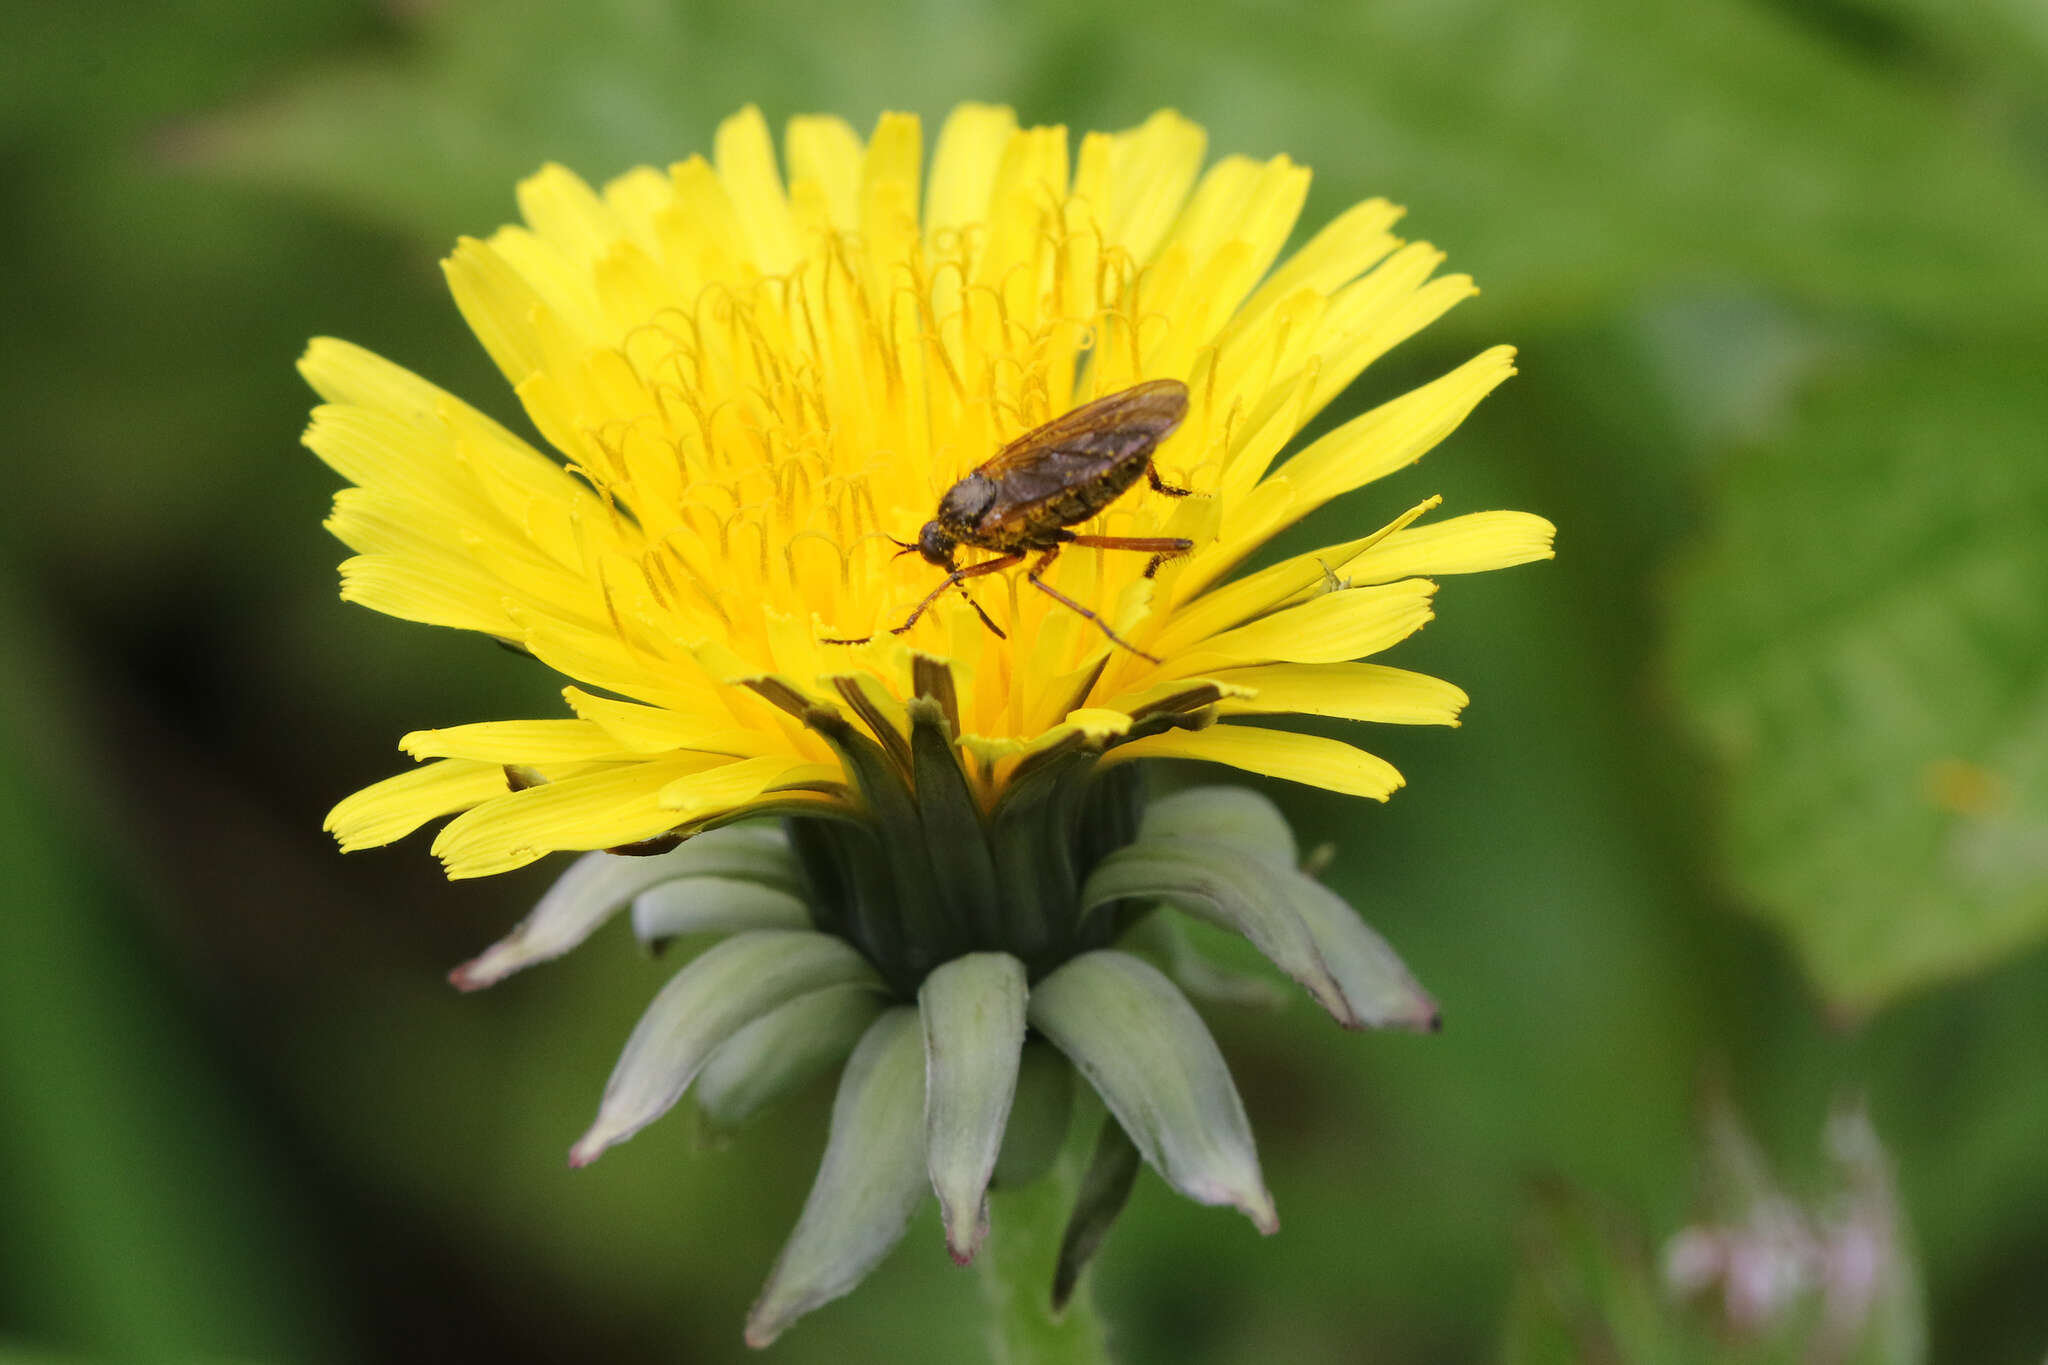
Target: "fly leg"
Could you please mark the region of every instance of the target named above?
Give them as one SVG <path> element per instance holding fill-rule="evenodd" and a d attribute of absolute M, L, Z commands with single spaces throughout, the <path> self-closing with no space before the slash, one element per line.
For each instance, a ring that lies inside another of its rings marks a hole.
<path fill-rule="evenodd" d="M 1177 498 L 1191 496 L 1194 490 L 1182 488 L 1164 483 L 1161 479 L 1154 465 L 1148 460 L 1145 471 L 1148 482 L 1153 491 L 1171 497 Z"/>
<path fill-rule="evenodd" d="M 893 628 L 891 633 L 902 634 L 908 631 L 947 587 L 957 587 L 961 595 L 975 611 L 987 629 L 999 638 L 1007 638 L 1006 634 L 970 594 L 964 585 L 963 580 L 1009 567 L 1021 561 L 1023 556 L 1019 554 L 1010 554 L 961 570 L 956 570 L 924 599 L 902 625 Z"/>
<path fill-rule="evenodd" d="M 966 590 L 964 580 L 1004 569 L 1021 562 L 1023 555 L 1015 553 L 953 571 L 921 601 L 901 625 L 890 629 L 894 635 L 909 631 L 939 597 L 950 588 L 958 588 L 988 629 L 999 638 L 1007 638 L 1005 633 Z M 866 644 L 875 637 L 871 636 L 854 638 L 822 638 L 820 643 L 846 645 Z"/>
<path fill-rule="evenodd" d="M 1159 664 L 1161 660 L 1129 643 L 1116 633 L 1101 616 L 1064 595 L 1043 580 L 1041 576 L 1058 558 L 1062 544 L 1056 544 L 1046 550 L 1042 556 L 1027 572 L 1026 578 L 1033 586 L 1096 625 L 1109 640 L 1152 663 Z M 1102 537 L 1091 538 L 1076 536 L 1066 543 L 1089 545 L 1092 541 L 1096 548 L 1135 548 L 1118 538 Z M 1104 546 L 1099 543 L 1104 540 L 1117 541 L 1116 545 Z M 1188 542 L 1167 542 L 1186 546 Z M 1149 541 L 1140 543 L 1149 548 Z"/>
<path fill-rule="evenodd" d="M 1153 556 L 1144 572 L 1144 578 L 1152 578 L 1164 562 L 1188 554 L 1194 546 L 1191 540 L 1175 537 L 1128 537 L 1072 535 L 1064 542 L 1084 547 L 1107 550 L 1121 550 L 1149 553 Z"/>

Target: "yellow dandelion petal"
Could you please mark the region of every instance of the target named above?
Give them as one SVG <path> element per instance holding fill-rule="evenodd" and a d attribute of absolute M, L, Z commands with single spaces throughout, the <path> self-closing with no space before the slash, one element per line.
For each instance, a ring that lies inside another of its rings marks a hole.
<path fill-rule="evenodd" d="M 675 778 L 661 788 L 657 796 L 662 809 L 670 813 L 671 822 L 698 820 L 740 807 L 771 788 L 813 785 L 835 780 L 841 775 L 835 765 L 810 763 L 784 755 L 758 757 L 719 765 Z"/>
<path fill-rule="evenodd" d="M 585 720 L 534 720 L 530 721 L 486 722 L 409 733 L 400 740 L 400 749 L 416 758 L 463 758 L 499 764 L 529 765 L 592 762 L 630 757 L 608 732 Z"/>
<path fill-rule="evenodd" d="M 1170 667 L 1196 674 L 1234 665 L 1275 661 L 1309 663 L 1345 661 L 1376 653 L 1406 638 L 1432 619 L 1431 600 L 1437 586 L 1429 580 L 1414 580 L 1330 593 L 1221 634 L 1192 647 Z"/>
<path fill-rule="evenodd" d="M 501 256 L 481 241 L 465 237 L 441 266 L 453 298 L 464 319 L 506 379 L 516 385 L 542 368 L 543 353 L 531 321 L 543 306 L 536 293 Z"/>
<path fill-rule="evenodd" d="M 829 231 L 850 232 L 858 226 L 860 219 L 860 189 L 863 148 L 858 135 L 844 119 L 825 116 L 801 116 L 790 119 L 785 140 L 785 155 L 790 174 L 792 199 L 820 217 L 811 226 Z"/>
<path fill-rule="evenodd" d="M 942 237 L 983 222 L 991 187 L 1002 152 L 1018 126 L 1013 112 L 1007 108 L 969 103 L 957 107 L 944 122 L 937 141 L 926 207 L 925 232 L 936 245 Z"/>
<path fill-rule="evenodd" d="M 1135 130 L 1103 138 L 1102 155 L 1093 175 L 1085 162 L 1078 192 L 1095 207 L 1105 240 L 1120 245 L 1134 261 L 1148 260 L 1173 224 L 1199 176 L 1207 144 L 1205 131 L 1173 111 L 1160 111 Z"/>
<path fill-rule="evenodd" d="M 1316 233 L 1310 241 L 1272 273 L 1241 312 L 1241 326 L 1255 324 L 1284 302 L 1302 296 L 1323 298 L 1369 270 L 1401 244 L 1389 229 L 1401 218 L 1401 209 L 1380 198 L 1354 205 Z"/>
<path fill-rule="evenodd" d="M 344 561 L 341 567 L 341 599 L 405 620 L 475 631 L 501 637 L 517 633 L 513 617 L 506 611 L 501 586 L 479 567 L 451 562 L 439 564 L 406 556 L 362 555 Z"/>
<path fill-rule="evenodd" d="M 564 688 L 564 697 L 578 716 L 600 728 L 618 749 L 637 754 L 657 754 L 679 749 L 728 754 L 738 757 L 758 757 L 787 749 L 779 735 L 745 726 L 722 706 L 687 712 L 599 696 L 577 687 Z"/>
<path fill-rule="evenodd" d="M 1227 513 L 1226 535 L 1198 556 L 1191 586 L 1206 586 L 1282 528 L 1337 497 L 1418 460 L 1456 428 L 1484 396 L 1513 373 L 1513 348 L 1498 346 L 1443 377 L 1352 420 L 1301 451 L 1246 495 L 1241 508 Z"/>
<path fill-rule="evenodd" d="M 468 809 L 509 791 L 507 779 L 501 764 L 452 759 L 434 763 L 381 781 L 342 800 L 328 816 L 325 825 L 345 851 L 376 847 L 404 837 L 435 818 Z"/>
<path fill-rule="evenodd" d="M 1398 532 L 1442 503 L 1440 497 L 1431 497 L 1369 536 L 1299 555 L 1196 596 L 1173 613 L 1152 645 L 1157 650 L 1177 653 L 1190 644 L 1296 601 L 1302 594 L 1314 588 L 1339 589 L 1350 585 L 1338 570 L 1357 561 L 1365 551 Z"/>
<path fill-rule="evenodd" d="M 1381 582 L 1414 575 L 1483 572 L 1554 557 L 1555 527 L 1546 519 L 1512 510 L 1474 513 L 1399 531 L 1343 560 L 1335 572 L 1338 577 L 1364 583 Z"/>
<path fill-rule="evenodd" d="M 713 755 L 692 756 L 605 766 L 498 796 L 472 808 L 449 823 L 434 840 L 433 853 L 442 859 L 450 878 L 473 877 L 511 870 L 555 851 L 595 849 L 627 844 L 661 835 L 676 823 L 673 815 L 657 803 L 658 794 L 673 781 L 731 762 Z"/>
<path fill-rule="evenodd" d="M 1356 662 L 1312 664 L 1274 664 L 1218 672 L 1214 681 L 1238 690 L 1218 700 L 1218 711 L 1225 715 L 1306 714 L 1380 723 L 1455 725 L 1469 699 L 1461 687 L 1428 675 L 1384 665 Z"/>
<path fill-rule="evenodd" d="M 1383 759 L 1339 741 L 1323 737 L 1235 724 L 1221 724 L 1197 732 L 1161 734 L 1134 740 L 1111 752 L 1104 762 L 1119 763 L 1139 758 L 1178 758 L 1218 763 L 1258 774 L 1383 801 L 1405 783 L 1399 772 Z"/>
<path fill-rule="evenodd" d="M 659 262 L 661 250 L 655 222 L 672 200 L 672 189 L 669 177 L 654 168 L 643 166 L 632 169 L 609 182 L 603 187 L 603 196 L 631 241 L 650 259 Z"/>
<path fill-rule="evenodd" d="M 1198 758 L 1382 799 L 1400 783 L 1390 766 L 1345 744 L 1211 719 L 1298 713 L 1394 723 L 1454 723 L 1465 695 L 1449 683 L 1358 659 L 1392 647 L 1431 618 L 1432 579 L 1548 557 L 1551 524 L 1515 511 L 1427 520 L 1434 498 L 1375 531 L 1225 582 L 1232 569 L 1305 514 L 1423 456 L 1514 368 L 1502 346 L 1290 453 L 1299 432 L 1369 363 L 1474 292 L 1433 247 L 1394 234 L 1401 210 L 1381 199 L 1353 206 L 1287 256 L 1310 176 L 1287 157 L 1206 159 L 1204 131 L 1170 110 L 1117 134 L 1022 127 L 1008 108 L 965 104 L 939 122 L 930 150 L 915 115 L 884 114 L 867 137 L 834 116 L 792 119 L 781 142 L 754 108 L 722 122 L 706 155 L 628 172 L 600 186 L 548 165 L 517 187 L 520 223 L 458 242 L 444 268 L 454 300 L 550 451 L 546 453 L 410 372 L 341 341 L 314 341 L 300 366 L 321 398 L 305 442 L 346 480 L 328 526 L 356 554 L 343 565 L 343 597 L 392 615 L 495 635 L 563 675 L 570 716 L 416 731 L 402 747 L 432 763 L 342 802 L 329 823 L 348 848 L 383 842 L 453 813 L 435 846 L 453 876 L 503 871 L 555 850 L 614 847 L 759 811 L 861 806 L 862 745 L 903 766 L 917 743 L 950 746 L 985 811 L 1063 752 Z M 1167 380 L 1173 415 L 1146 432 L 1105 419 L 1096 447 L 1020 439 L 1086 404 Z M 505 766 L 539 781 L 512 792 Z"/>
<path fill-rule="evenodd" d="M 721 123 L 714 140 L 714 163 L 744 230 L 751 237 L 754 263 L 764 276 L 788 273 L 798 262 L 801 248 L 778 167 L 768 126 L 757 108 L 750 106 Z"/>
<path fill-rule="evenodd" d="M 517 186 L 518 208 L 539 240 L 547 242 L 562 256 L 568 281 L 589 270 L 618 244 L 624 228 L 611 207 L 576 174 L 558 165 L 549 165 Z"/>

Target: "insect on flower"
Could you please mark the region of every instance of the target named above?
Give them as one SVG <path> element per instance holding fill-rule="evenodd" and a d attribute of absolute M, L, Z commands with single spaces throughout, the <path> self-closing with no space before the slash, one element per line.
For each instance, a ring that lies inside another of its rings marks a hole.
<path fill-rule="evenodd" d="M 1160 661 L 1122 639 L 1101 616 L 1053 588 L 1043 577 L 1067 545 L 1152 554 L 1144 575 L 1149 579 L 1165 561 L 1191 551 L 1194 542 L 1179 537 L 1126 537 L 1080 534 L 1066 529 L 1096 516 L 1144 477 L 1154 491 L 1178 499 L 1192 492 L 1163 483 L 1152 462 L 1153 451 L 1179 426 L 1188 408 L 1187 386 L 1177 380 L 1154 380 L 1099 398 L 1017 438 L 950 488 L 914 543 L 896 542 L 948 574 L 891 633 L 907 633 L 945 590 L 957 587 L 992 633 L 1006 635 L 965 589 L 965 580 L 1011 568 L 1033 554 L 1040 556 L 1025 573 L 1028 583 L 1093 623 L 1114 643 L 1155 663 Z M 995 552 L 998 557 L 961 568 L 954 558 L 960 544 Z M 825 640 L 829 644 L 858 645 L 874 637 Z"/>
<path fill-rule="evenodd" d="M 1278 1219 L 1229 1065 L 1187 995 L 1231 990 L 1179 937 L 1183 912 L 1241 932 L 1346 1028 L 1435 1028 L 1437 1007 L 1388 944 L 1310 874 L 1278 808 L 1246 788 L 1200 788 L 1145 802 L 1142 764 L 1194 760 L 1377 801 L 1403 785 L 1393 765 L 1343 740 L 1265 725 L 1275 715 L 1454 725 L 1467 697 L 1455 684 L 1375 659 L 1430 621 L 1437 578 L 1550 558 L 1553 526 L 1504 509 L 1416 524 L 1439 500 L 1233 579 L 1230 571 L 1307 515 L 1424 456 L 1514 369 L 1506 346 L 1304 440 L 1295 438 L 1378 357 L 1475 292 L 1432 246 L 1393 235 L 1401 210 L 1377 198 L 1350 207 L 1287 256 L 1310 173 L 1288 157 L 1206 159 L 1203 130 L 1168 110 L 1120 133 L 1021 127 L 1009 109 L 969 103 L 950 113 L 929 153 L 915 116 L 886 114 L 868 139 L 830 116 L 793 119 L 779 160 L 767 121 L 750 108 L 720 124 L 709 153 L 593 186 L 558 165 L 521 182 L 523 224 L 460 242 L 444 265 L 455 299 L 552 454 L 400 366 L 333 338 L 313 341 L 300 364 L 321 399 L 304 439 L 345 481 L 328 526 L 349 548 L 342 597 L 388 615 L 505 640 L 560 675 L 571 713 L 415 730 L 400 745 L 421 764 L 344 799 L 326 822 L 346 850 L 387 844 L 449 816 L 432 845 L 451 877 L 481 877 L 580 852 L 526 920 L 452 976 L 472 991 L 569 952 L 626 909 L 642 943 L 722 933 L 653 995 L 572 1155 L 584 1165 L 689 1098 L 711 1132 L 724 1132 L 843 1061 L 820 1172 L 745 1330 L 757 1348 L 863 1280 L 936 1192 L 951 1253 L 964 1262 L 987 1234 L 990 1180 L 1021 1186 L 1060 1153 L 1066 1097 L 1085 1082 L 1107 1110 L 1055 1272 L 1064 1299 L 1143 1163 L 1191 1199 L 1236 1207 L 1264 1232 Z M 808 622 L 881 635 L 939 614 L 956 630 L 842 666 Z M 1016 613 L 988 638 L 941 601 L 994 583 Z M 1184 468 L 1213 515 L 1202 517 L 1160 478 Z M 927 564 L 876 565 L 883 539 Z"/>

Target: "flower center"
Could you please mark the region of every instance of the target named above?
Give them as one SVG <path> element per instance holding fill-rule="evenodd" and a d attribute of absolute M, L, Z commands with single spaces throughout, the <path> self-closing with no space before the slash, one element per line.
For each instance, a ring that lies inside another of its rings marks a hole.
<path fill-rule="evenodd" d="M 773 657 L 785 623 L 817 617 L 849 635 L 866 634 L 929 591 L 930 566 L 895 558 L 899 542 L 913 540 L 946 488 L 1009 440 L 1073 406 L 1100 343 L 1139 335 L 1141 273 L 1123 253 L 1102 250 L 1094 228 L 1056 229 L 1057 208 L 1047 210 L 1037 272 L 1013 266 L 1002 278 L 986 278 L 981 226 L 940 232 L 886 266 L 872 259 L 858 236 L 820 231 L 795 271 L 742 283 L 712 282 L 685 304 L 650 286 L 616 285 L 615 315 L 645 319 L 623 327 L 621 345 L 581 360 L 581 471 L 617 510 L 638 576 L 677 639 L 724 637 L 746 658 Z M 1137 364 L 1134 344 L 1117 369 Z"/>

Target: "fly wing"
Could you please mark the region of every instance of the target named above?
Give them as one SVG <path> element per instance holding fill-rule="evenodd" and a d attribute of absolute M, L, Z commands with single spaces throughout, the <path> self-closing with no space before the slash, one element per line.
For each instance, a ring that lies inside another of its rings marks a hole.
<path fill-rule="evenodd" d="M 1187 386 L 1177 380 L 1166 379 L 1147 382 L 1097 399 L 1018 437 L 978 468 L 980 473 L 1028 497 L 1043 496 L 1158 445 L 1178 427 L 1188 408 Z M 1022 484 L 1035 486 L 1027 493 Z"/>

